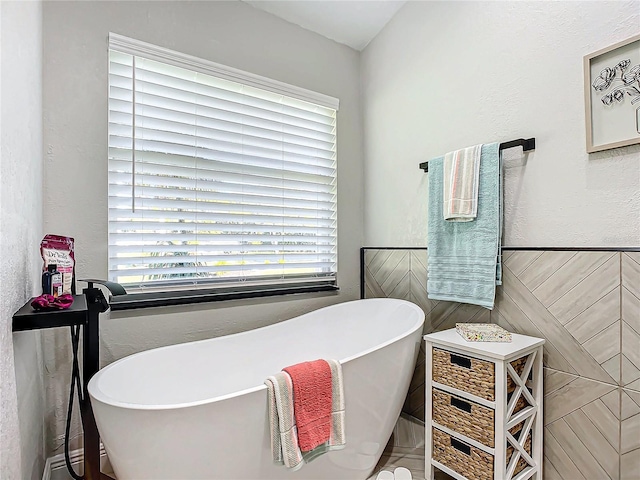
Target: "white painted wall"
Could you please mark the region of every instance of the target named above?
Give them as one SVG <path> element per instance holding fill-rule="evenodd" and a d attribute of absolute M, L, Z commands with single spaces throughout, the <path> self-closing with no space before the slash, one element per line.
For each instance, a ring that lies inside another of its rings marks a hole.
<path fill-rule="evenodd" d="M 44 142 L 46 151 L 44 193 L 44 231 L 75 237 L 78 277 L 107 277 L 107 40 L 110 31 L 340 98 L 338 129 L 338 166 L 339 294 L 291 296 L 275 298 L 145 310 L 115 315 L 101 326 L 103 364 L 135 352 L 158 346 L 218 336 L 274 323 L 326 305 L 359 298 L 359 250 L 363 237 L 363 169 L 361 111 L 359 91 L 359 54 L 353 50 L 291 24 L 241 2 L 44 2 Z M 61 441 L 58 437 L 63 431 L 65 397 L 68 393 L 68 332 L 47 332 L 44 346 L 47 375 L 47 454 L 60 452 Z"/>
<path fill-rule="evenodd" d="M 39 256 L 39 243 L 42 236 L 42 5 L 40 1 L 24 2 L 1 1 L 0 6 L 0 99 L 1 105 L 0 128 L 0 250 L 3 256 L 3 273 L 0 277 L 0 403 L 0 478 L 10 480 L 41 479 L 44 460 L 44 453 L 42 348 L 39 332 L 11 333 L 12 315 L 27 300 L 38 293 L 41 264 Z"/>
<path fill-rule="evenodd" d="M 417 168 L 420 162 L 472 144 L 536 137 L 538 148 L 525 159 L 513 154 L 505 158 L 505 246 L 640 246 L 640 149 L 636 146 L 586 155 L 582 57 L 640 32 L 640 1 L 609 2 L 407 2 L 361 55 L 365 142 L 365 244 L 373 246 L 425 246 L 427 237 L 427 176 Z"/>

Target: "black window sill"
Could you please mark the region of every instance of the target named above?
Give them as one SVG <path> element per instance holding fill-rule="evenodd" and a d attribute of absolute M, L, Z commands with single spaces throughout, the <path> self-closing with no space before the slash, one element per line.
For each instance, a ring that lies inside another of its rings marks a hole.
<path fill-rule="evenodd" d="M 264 297 L 322 292 L 335 292 L 340 289 L 335 285 L 327 284 L 322 285 L 288 286 L 263 287 L 258 289 L 254 288 L 245 290 L 220 289 L 216 290 L 190 290 L 170 292 L 136 293 L 113 296 L 110 301 L 111 310 L 115 311 L 192 304 Z"/>

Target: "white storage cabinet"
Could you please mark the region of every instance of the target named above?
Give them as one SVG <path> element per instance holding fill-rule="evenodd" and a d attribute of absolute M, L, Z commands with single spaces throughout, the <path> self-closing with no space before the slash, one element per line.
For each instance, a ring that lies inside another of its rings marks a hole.
<path fill-rule="evenodd" d="M 434 467 L 459 480 L 525 480 L 531 478 L 542 480 L 543 442 L 543 339 L 512 333 L 512 342 L 468 342 L 452 329 L 423 336 L 426 342 L 426 416 L 425 471 L 427 479 L 434 479 Z"/>

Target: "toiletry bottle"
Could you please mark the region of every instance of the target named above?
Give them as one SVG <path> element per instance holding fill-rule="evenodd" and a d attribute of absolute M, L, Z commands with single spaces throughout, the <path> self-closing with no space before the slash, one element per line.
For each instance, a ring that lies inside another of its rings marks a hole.
<path fill-rule="evenodd" d="M 46 271 L 43 272 L 42 277 L 42 294 L 45 295 L 45 294 L 52 295 L 52 286 L 51 279 L 53 272 L 57 272 L 57 265 L 53 264 L 49 264 Z"/>
<path fill-rule="evenodd" d="M 55 270 L 51 273 L 51 286 L 52 292 L 51 294 L 55 297 L 62 295 L 63 291 L 63 280 L 62 273 L 57 271 L 57 266 L 53 265 Z"/>

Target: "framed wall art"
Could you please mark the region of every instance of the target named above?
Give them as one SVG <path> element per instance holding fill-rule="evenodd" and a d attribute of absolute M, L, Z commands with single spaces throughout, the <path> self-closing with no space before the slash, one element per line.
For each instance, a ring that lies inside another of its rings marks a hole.
<path fill-rule="evenodd" d="M 640 34 L 600 50 L 584 57 L 585 111 L 587 152 L 590 153 L 640 143 Z"/>

